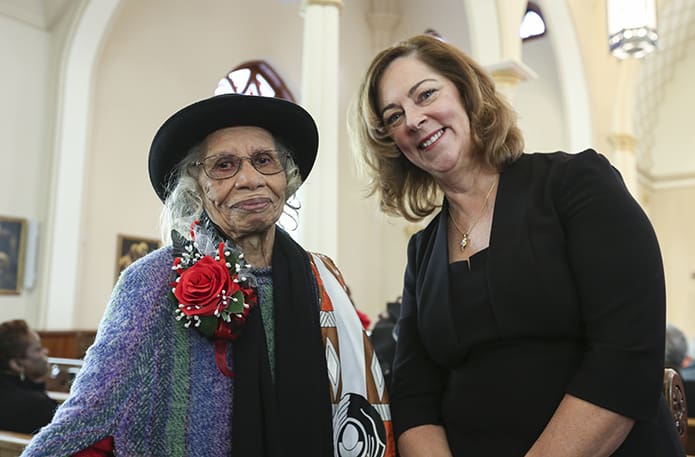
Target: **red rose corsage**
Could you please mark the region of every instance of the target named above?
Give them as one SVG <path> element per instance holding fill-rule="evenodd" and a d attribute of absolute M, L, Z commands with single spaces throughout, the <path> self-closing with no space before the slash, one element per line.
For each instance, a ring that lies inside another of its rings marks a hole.
<path fill-rule="evenodd" d="M 176 232 L 172 232 L 175 256 L 173 269 L 176 273 L 176 278 L 171 284 L 171 299 L 178 304 L 175 311 L 176 319 L 186 328 L 193 328 L 215 341 L 215 356 L 218 367 L 223 374 L 230 377 L 234 375 L 227 365 L 226 356 L 227 341 L 233 341 L 237 339 L 252 307 L 257 304 L 257 298 L 242 253 L 220 241 L 214 254 L 201 254 L 193 228 L 191 234 L 192 240 L 187 240 Z"/>

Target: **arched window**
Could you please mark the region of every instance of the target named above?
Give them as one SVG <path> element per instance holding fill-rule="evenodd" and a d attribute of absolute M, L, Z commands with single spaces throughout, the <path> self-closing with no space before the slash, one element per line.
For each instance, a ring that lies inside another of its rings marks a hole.
<path fill-rule="evenodd" d="M 546 31 L 546 26 L 544 18 L 539 6 L 532 2 L 527 3 L 527 9 L 520 26 L 520 37 L 524 40 L 530 39 L 543 36 Z"/>
<path fill-rule="evenodd" d="M 217 95 L 227 93 L 236 93 L 250 95 L 260 95 L 280 98 L 295 102 L 294 98 L 279 75 L 266 61 L 259 60 L 244 63 L 231 70 L 225 77 L 220 80 L 214 93 Z"/>

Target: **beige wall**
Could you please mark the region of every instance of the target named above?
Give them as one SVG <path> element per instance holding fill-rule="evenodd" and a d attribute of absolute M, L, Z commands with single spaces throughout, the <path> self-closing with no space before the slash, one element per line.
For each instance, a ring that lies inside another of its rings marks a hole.
<path fill-rule="evenodd" d="M 695 336 L 695 232 L 693 228 L 695 224 L 695 183 L 687 187 L 655 190 L 649 200 L 649 206 L 650 216 L 654 224 L 661 246 L 667 283 L 667 318 L 680 327 L 690 336 Z"/>
<path fill-rule="evenodd" d="M 684 51 L 683 59 L 675 67 L 670 79 L 661 89 L 658 111 L 655 116 L 656 124 L 652 126 L 654 141 L 652 148 L 652 154 L 656 156 L 650 171 L 653 176 L 683 176 L 690 173 L 695 179 L 695 131 L 693 127 L 692 112 L 695 106 L 695 91 L 693 87 L 693 76 L 695 72 L 695 57 L 686 58 L 695 55 L 695 40 L 690 39 Z"/>
<path fill-rule="evenodd" d="M 524 134 L 527 152 L 547 152 L 561 150 L 573 152 L 569 145 L 565 124 L 563 99 L 561 95 L 555 59 L 549 37 L 545 36 L 540 38 L 529 40 L 522 46 L 523 62 L 538 74 L 538 78 L 521 83 L 516 92 L 513 100 L 519 116 L 519 125 Z"/>
<path fill-rule="evenodd" d="M 662 248 L 667 280 L 668 308 L 668 318 L 681 327 L 691 337 L 695 336 L 695 133 L 690 112 L 695 104 L 695 91 L 692 84 L 692 76 L 695 70 L 695 44 L 691 39 L 684 51 L 683 59 L 674 69 L 671 79 L 663 88 L 652 128 L 653 140 L 651 151 L 653 163 L 650 173 L 657 178 L 649 195 L 648 209 L 655 226 Z"/>
<path fill-rule="evenodd" d="M 428 28 L 432 28 L 442 35 L 449 41 L 467 52 L 471 52 L 464 1 L 438 0 L 428 0 L 427 2 L 419 0 L 404 0 L 400 2 L 401 18 L 393 33 L 394 40 L 403 39 L 415 34 L 422 33 Z"/>
<path fill-rule="evenodd" d="M 0 136 L 2 143 L 0 156 L 0 215 L 27 219 L 41 224 L 46 221 L 42 211 L 47 189 L 46 181 L 49 177 L 50 163 L 50 154 L 47 149 L 49 142 L 47 125 L 51 108 L 48 102 L 48 82 L 50 46 L 48 33 L 38 28 L 0 15 L 0 59 L 2 71 L 0 87 Z M 34 288 L 19 295 L 0 295 L 0 321 L 12 318 L 34 319 L 39 295 L 38 289 Z"/>

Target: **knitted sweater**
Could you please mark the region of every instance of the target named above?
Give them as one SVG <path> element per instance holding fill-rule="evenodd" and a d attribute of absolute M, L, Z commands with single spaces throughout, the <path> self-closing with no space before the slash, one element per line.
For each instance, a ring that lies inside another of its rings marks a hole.
<path fill-rule="evenodd" d="M 233 387 L 232 380 L 221 374 L 215 362 L 214 344 L 197 332 L 182 327 L 174 320 L 174 310 L 166 298 L 169 288 L 172 259 L 172 247 L 164 247 L 137 261 L 124 271 L 116 285 L 104 315 L 95 341 L 86 354 L 84 364 L 73 384 L 70 397 L 58 409 L 52 423 L 41 430 L 21 455 L 27 457 L 52 457 L 69 456 L 108 436 L 113 436 L 118 456 L 193 456 L 220 457 L 229 455 L 231 439 L 231 410 Z"/>
<path fill-rule="evenodd" d="M 37 434 L 23 453 L 23 457 L 55 457 L 70 456 L 110 436 L 114 438 L 116 456 L 123 457 L 229 456 L 231 450 L 233 381 L 221 373 L 215 361 L 215 344 L 192 329 L 186 329 L 175 321 L 174 307 L 166 297 L 170 288 L 173 256 L 171 247 L 164 247 L 138 260 L 123 272 L 115 287 L 101 323 L 94 343 L 87 352 L 83 366 L 75 380 L 68 400 L 59 407 L 52 422 Z M 395 455 L 387 393 L 379 365 L 348 296 L 341 275 L 330 259 L 312 253 L 311 262 L 320 298 L 322 331 L 326 352 L 331 398 L 334 408 L 333 424 L 336 456 L 355 446 L 354 424 L 362 423 L 363 439 L 369 456 L 391 457 Z M 271 321 L 273 299 L 269 271 L 259 272 L 258 296 L 265 322 Z M 265 327 L 269 343 L 269 358 L 273 360 L 272 326 Z M 228 346 L 228 365 L 233 368 Z"/>

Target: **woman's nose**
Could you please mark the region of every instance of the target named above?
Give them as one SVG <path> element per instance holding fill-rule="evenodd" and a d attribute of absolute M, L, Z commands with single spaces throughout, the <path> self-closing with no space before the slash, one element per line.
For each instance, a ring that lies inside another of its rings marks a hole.
<path fill-rule="evenodd" d="M 406 124 L 409 130 L 416 131 L 420 129 L 424 123 L 426 119 L 426 117 L 423 111 L 416 108 L 414 108 L 405 113 L 406 117 Z"/>
<path fill-rule="evenodd" d="M 261 186 L 264 181 L 263 175 L 253 167 L 250 160 L 242 160 L 238 171 L 235 177 L 236 178 L 235 187 L 240 188 L 255 188 Z"/>

